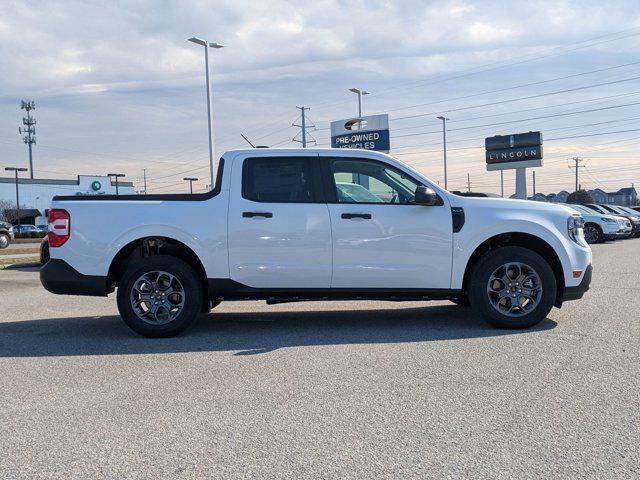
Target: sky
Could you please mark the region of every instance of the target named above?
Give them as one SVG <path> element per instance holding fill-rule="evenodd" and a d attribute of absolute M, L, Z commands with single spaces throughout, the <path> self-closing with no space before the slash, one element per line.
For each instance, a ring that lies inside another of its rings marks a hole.
<path fill-rule="evenodd" d="M 640 183 L 640 44 L 640 5 L 638 1 L 541 0 L 431 1 L 323 0 L 273 1 L 14 1 L 0 2 L 0 166 L 28 166 L 27 148 L 17 131 L 21 121 L 20 99 L 35 100 L 37 125 L 34 161 L 36 177 L 61 178 L 121 171 L 141 189 L 144 168 L 150 194 L 187 191 L 186 175 L 200 178 L 193 188 L 203 191 L 209 182 L 203 48 L 186 41 L 194 35 L 226 45 L 211 52 L 216 156 L 229 149 L 246 147 L 241 132 L 256 144 L 296 148 L 298 106 L 309 106 L 310 134 L 320 146 L 330 146 L 329 122 L 357 114 L 356 96 L 347 89 L 358 86 L 372 92 L 363 99 L 364 114 L 390 113 L 391 154 L 443 185 L 441 122 L 435 116 L 449 117 L 447 136 L 449 189 L 467 189 L 467 173 L 473 190 L 500 193 L 500 173 L 485 171 L 483 140 L 487 136 L 541 130 L 544 137 L 544 166 L 536 169 L 536 192 L 573 191 L 575 176 L 568 166 L 574 156 L 581 157 L 580 186 L 612 190 Z M 505 171 L 505 195 L 514 192 L 515 172 Z"/>

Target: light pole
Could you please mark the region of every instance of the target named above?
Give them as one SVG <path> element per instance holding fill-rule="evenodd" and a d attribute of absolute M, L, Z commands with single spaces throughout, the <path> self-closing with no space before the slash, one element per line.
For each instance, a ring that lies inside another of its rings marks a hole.
<path fill-rule="evenodd" d="M 18 174 L 20 172 L 24 172 L 29 170 L 25 168 L 11 167 L 5 167 L 5 171 L 13 171 L 15 174 L 15 179 L 16 201 L 16 212 L 18 231 L 20 234 L 20 226 L 21 224 L 19 200 Z"/>
<path fill-rule="evenodd" d="M 447 170 L 447 166 L 446 143 L 446 121 L 450 119 L 443 116 L 439 116 L 436 118 L 441 120 L 443 125 L 443 149 L 444 171 L 444 186 L 445 190 L 448 190 Z"/>
<path fill-rule="evenodd" d="M 204 47 L 205 55 L 206 86 L 207 100 L 208 130 L 209 156 L 211 184 L 212 188 L 215 183 L 214 174 L 214 159 L 213 132 L 212 96 L 210 83 L 208 47 L 219 49 L 225 46 L 214 42 L 212 43 L 196 37 L 188 38 L 189 41 Z"/>
<path fill-rule="evenodd" d="M 119 193 L 119 183 L 118 179 L 122 177 L 124 177 L 127 175 L 120 173 L 110 173 L 109 172 L 108 177 L 115 177 L 116 194 L 118 197 Z"/>
<path fill-rule="evenodd" d="M 193 194 L 193 182 L 199 180 L 198 178 L 190 177 L 186 177 L 182 180 L 189 181 L 190 191 L 191 194 Z"/>
<path fill-rule="evenodd" d="M 370 94 L 370 92 L 364 90 L 359 88 L 350 88 L 349 91 L 350 91 L 357 94 L 358 98 L 358 118 L 362 118 L 362 96 Z"/>

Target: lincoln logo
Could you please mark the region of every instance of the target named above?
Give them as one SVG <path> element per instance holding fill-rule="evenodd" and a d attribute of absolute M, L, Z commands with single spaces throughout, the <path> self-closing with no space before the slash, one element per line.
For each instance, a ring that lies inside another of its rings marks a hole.
<path fill-rule="evenodd" d="M 506 152 L 488 152 L 490 161 L 506 161 L 520 159 L 526 159 L 538 157 L 539 153 L 538 148 L 529 148 L 518 150 Z"/>

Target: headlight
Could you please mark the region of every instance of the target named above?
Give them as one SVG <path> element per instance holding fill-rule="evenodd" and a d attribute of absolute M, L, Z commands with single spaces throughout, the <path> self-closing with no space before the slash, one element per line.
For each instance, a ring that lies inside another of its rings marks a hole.
<path fill-rule="evenodd" d="M 601 219 L 603 222 L 610 223 L 616 223 L 616 220 L 614 219 L 603 217 L 601 217 Z"/>
<path fill-rule="evenodd" d="M 567 219 L 567 230 L 569 238 L 579 245 L 583 246 L 585 245 L 584 238 L 583 234 L 584 220 L 581 216 L 572 216 Z"/>

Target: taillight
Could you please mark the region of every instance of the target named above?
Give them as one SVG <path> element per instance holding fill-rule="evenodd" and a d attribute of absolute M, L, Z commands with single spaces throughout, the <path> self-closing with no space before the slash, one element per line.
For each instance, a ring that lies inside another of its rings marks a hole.
<path fill-rule="evenodd" d="M 50 209 L 48 216 L 48 231 L 49 247 L 58 247 L 64 244 L 68 239 L 70 235 L 70 215 L 65 209 Z"/>

